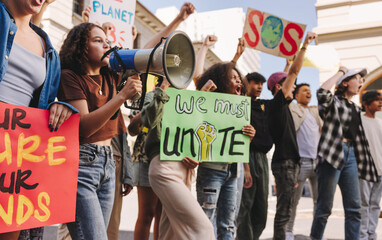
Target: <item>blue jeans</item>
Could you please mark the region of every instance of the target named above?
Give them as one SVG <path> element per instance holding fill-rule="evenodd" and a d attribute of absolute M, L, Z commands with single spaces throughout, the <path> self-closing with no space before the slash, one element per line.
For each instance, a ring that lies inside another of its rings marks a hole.
<path fill-rule="evenodd" d="M 115 163 L 113 159 L 111 147 L 109 146 L 100 146 L 93 144 L 80 144 L 80 151 L 78 181 L 76 207 L 76 221 L 68 224 L 68 229 L 73 240 L 86 240 L 90 239 L 94 240 L 98 239 L 103 240 L 107 239 L 107 229 L 114 201 L 115 181 Z"/>
<path fill-rule="evenodd" d="M 197 190 L 197 199 L 203 210 L 211 221 L 213 220 L 216 212 L 217 239 L 229 240 L 234 239 L 235 223 L 236 196 L 237 186 L 236 169 L 232 170 L 232 165 L 229 165 L 227 171 L 222 171 L 211 169 L 204 167 L 199 167 L 197 175 L 197 182 L 196 186 Z"/>
<path fill-rule="evenodd" d="M 293 202 L 293 206 L 290 219 L 288 223 L 286 228 L 286 232 L 293 232 L 294 223 L 296 215 L 297 209 L 298 204 L 302 194 L 305 183 L 308 178 L 309 181 L 310 191 L 312 195 L 313 201 L 313 216 L 314 214 L 314 210 L 316 207 L 318 191 L 317 188 L 317 175 L 315 171 L 315 159 L 301 158 L 300 159 L 300 172 L 298 176 L 298 187 L 295 192 Z"/>
<path fill-rule="evenodd" d="M 319 164 L 316 169 L 318 178 L 318 192 L 317 207 L 315 212 L 310 235 L 313 239 L 322 239 L 328 217 L 330 216 L 337 183 L 341 190 L 343 203 L 345 214 L 345 240 L 358 240 L 360 237 L 361 215 L 360 211 L 361 207 L 361 200 L 359 186 L 357 162 L 354 153 L 353 146 L 349 143 L 343 143 L 344 159 L 344 165 L 340 170 L 336 169 L 326 161 Z"/>

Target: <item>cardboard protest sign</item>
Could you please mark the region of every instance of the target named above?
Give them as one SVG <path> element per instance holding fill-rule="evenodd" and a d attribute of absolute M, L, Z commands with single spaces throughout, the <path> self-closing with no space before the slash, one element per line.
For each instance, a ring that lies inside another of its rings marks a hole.
<path fill-rule="evenodd" d="M 248 8 L 243 33 L 246 47 L 252 48 L 264 52 L 289 59 L 293 59 L 293 57 L 297 52 L 306 28 L 306 25 L 301 24 L 288 21 L 268 13 L 259 11 L 254 9 Z"/>
<path fill-rule="evenodd" d="M 134 24 L 136 4 L 136 0 L 90 0 L 91 11 L 89 21 L 97 24 L 101 26 L 105 24 L 111 23 L 113 29 L 109 35 L 109 39 L 112 43 L 113 46 L 117 46 L 125 48 L 133 48 L 132 27 Z"/>
<path fill-rule="evenodd" d="M 249 97 L 227 94 L 197 91 L 181 90 L 172 88 L 165 91 L 171 98 L 165 105 L 164 113 L 162 123 L 160 150 L 160 160 L 181 160 L 187 156 L 199 161 L 220 162 L 249 162 L 249 150 L 250 138 L 242 133 L 241 129 L 250 122 L 250 109 L 251 103 Z"/>
<path fill-rule="evenodd" d="M 75 220 L 76 195 L 78 171 L 79 147 L 78 127 L 80 118 L 79 114 L 72 115 L 57 131 L 50 132 L 48 125 L 49 111 L 0 103 L 0 233 L 32 228 L 60 223 L 71 222 Z"/>

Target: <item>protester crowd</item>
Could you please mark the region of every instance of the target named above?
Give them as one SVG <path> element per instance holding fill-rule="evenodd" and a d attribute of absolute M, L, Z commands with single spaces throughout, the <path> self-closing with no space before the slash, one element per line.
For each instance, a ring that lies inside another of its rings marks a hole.
<path fill-rule="evenodd" d="M 258 72 L 252 72 L 243 77 L 235 65 L 244 50 L 244 42 L 240 38 L 235 56 L 231 62 L 218 63 L 203 71 L 207 50 L 218 41 L 217 36 L 207 35 L 196 57 L 196 66 L 193 79 L 197 90 L 247 96 L 251 97 L 251 117 L 249 125 L 241 126 L 243 134 L 250 137 L 249 162 L 244 164 L 232 163 L 199 162 L 187 156 L 181 161 L 168 161 L 160 158 L 160 137 L 164 105 L 170 100 L 165 91 L 172 86 L 165 77 L 157 77 L 156 89 L 146 94 L 142 110 L 131 112 L 130 124 L 126 127 L 120 108 L 124 102 L 134 97 L 143 90 L 139 73 L 123 78 L 108 68 L 109 57 L 102 57 L 110 48 L 108 37 L 110 22 L 100 26 L 88 22 L 90 7 L 83 12 L 83 23 L 72 28 L 67 35 L 59 52 L 55 51 L 46 33 L 38 27 L 43 9 L 53 1 L 0 0 L 1 41 L 0 76 L 0 102 L 49 110 L 49 129 L 54 132 L 73 114 L 80 113 L 79 138 L 79 166 L 75 222 L 60 225 L 57 239 L 117 239 L 121 216 L 122 198 L 137 186 L 139 211 L 134 233 L 134 240 L 149 239 L 151 223 L 154 217 L 154 239 L 259 239 L 266 225 L 268 205 L 269 174 L 267 154 L 274 144 L 275 148 L 271 162 L 271 169 L 276 185 L 277 204 L 274 222 L 274 239 L 293 239 L 293 228 L 297 206 L 307 179 L 313 196 L 314 214 L 311 229 L 305 229 L 312 239 L 322 239 L 327 221 L 331 213 L 336 186 L 340 186 L 345 214 L 345 239 L 377 239 L 376 230 L 380 210 L 379 205 L 382 193 L 382 121 L 374 115 L 382 109 L 382 97 L 380 92 L 372 90 L 362 94 L 362 109 L 352 101 L 353 96 L 359 95 L 367 70 L 354 70 L 341 66 L 338 72 L 321 85 L 317 92 L 318 106 L 310 106 L 311 94 L 309 82 L 295 85 L 307 48 L 317 37 L 316 33 L 308 32 L 292 64 L 283 71 L 276 71 L 267 79 Z M 153 48 L 162 37 L 166 37 L 194 12 L 193 3 L 185 3 L 174 20 L 146 44 L 143 48 Z M 0 233 L 0 239 L 43 239 L 43 228 Z M 274 99 L 269 100 L 259 99 L 265 82 Z M 127 133 L 137 137 L 131 155 L 127 141 Z M 197 198 L 190 191 L 197 170 L 196 182 Z M 124 79 L 127 83 L 116 89 Z"/>

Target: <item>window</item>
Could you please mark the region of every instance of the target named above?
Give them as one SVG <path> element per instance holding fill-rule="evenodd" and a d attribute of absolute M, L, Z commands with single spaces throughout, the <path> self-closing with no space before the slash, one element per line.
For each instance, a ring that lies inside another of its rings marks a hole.
<path fill-rule="evenodd" d="M 81 16 L 82 14 L 83 9 L 84 11 L 84 0 L 73 0 L 73 12 Z"/>

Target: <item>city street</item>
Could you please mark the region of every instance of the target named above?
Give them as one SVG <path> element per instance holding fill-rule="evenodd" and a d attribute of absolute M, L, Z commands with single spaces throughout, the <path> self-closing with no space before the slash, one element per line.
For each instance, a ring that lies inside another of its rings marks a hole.
<path fill-rule="evenodd" d="M 133 231 L 138 212 L 137 197 L 137 192 L 135 187 L 134 189 L 124 200 L 120 230 L 120 235 L 119 239 L 133 239 Z M 294 228 L 295 240 L 301 240 L 308 239 L 309 234 L 312 221 L 312 208 L 313 204 L 311 198 L 302 197 L 298 206 L 297 214 Z M 329 240 L 337 240 L 344 239 L 344 216 L 340 190 L 337 188 L 332 214 L 329 219 L 324 236 Z M 260 238 L 265 240 L 272 239 L 273 233 L 273 222 L 276 206 L 276 197 L 270 197 L 269 201 L 268 220 L 266 228 Z M 44 239 L 49 240 L 56 239 L 56 226 L 46 227 Z M 382 226 L 381 222 L 378 226 L 377 232 L 381 237 L 382 233 Z"/>

